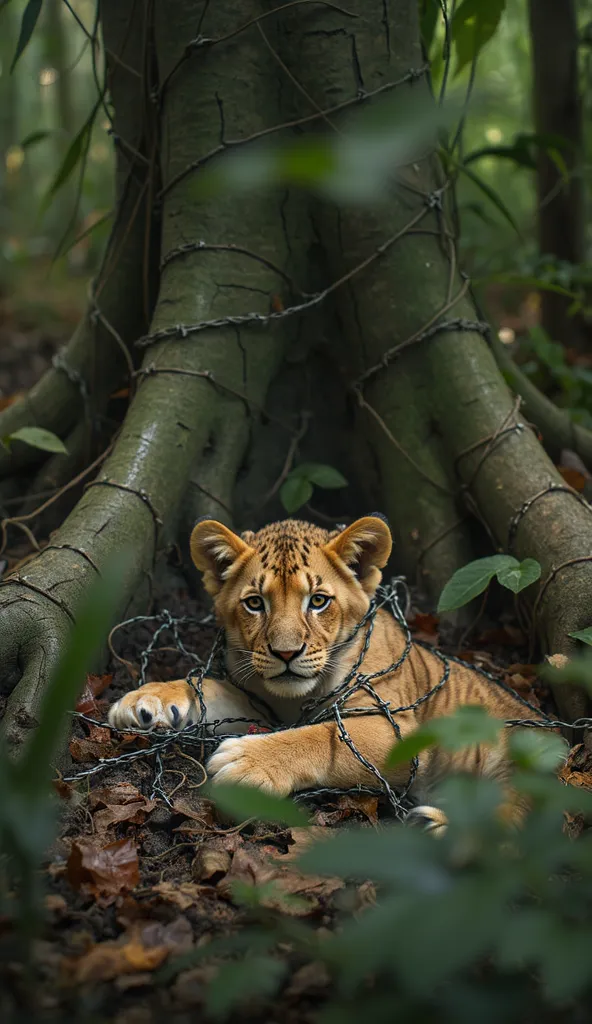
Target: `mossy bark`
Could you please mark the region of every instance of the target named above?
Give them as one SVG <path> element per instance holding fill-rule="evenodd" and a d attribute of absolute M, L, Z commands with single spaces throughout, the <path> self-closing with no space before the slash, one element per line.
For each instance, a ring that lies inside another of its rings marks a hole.
<path fill-rule="evenodd" d="M 456 525 L 464 510 L 475 512 L 498 548 L 507 550 L 511 533 L 516 556 L 537 558 L 542 567 L 536 625 L 545 650 L 568 652 L 575 646 L 568 633 L 589 624 L 592 613 L 592 560 L 584 561 L 592 550 L 592 514 L 563 489 L 536 499 L 522 515 L 524 507 L 552 483 L 564 483 L 528 426 L 496 436 L 513 422 L 514 398 L 505 383 L 485 338 L 469 330 L 447 330 L 408 348 L 405 343 L 432 322 L 459 318 L 474 322 L 478 317 L 456 268 L 456 257 L 445 210 L 438 211 L 439 171 L 433 160 L 423 160 L 405 171 L 404 186 L 396 188 L 387 204 L 360 209 L 314 204 L 312 215 L 327 252 L 332 275 L 336 279 L 370 256 L 415 219 L 420 235 L 409 231 L 337 294 L 343 329 L 355 358 L 352 377 L 378 364 L 387 351 L 402 345 L 400 354 L 366 382 L 361 393 L 374 412 L 369 436 L 380 465 L 386 510 L 393 525 L 408 572 L 417 562 L 420 549 L 426 551 L 422 571 L 436 594 L 444 578 L 470 557 L 466 528 Z M 411 2 L 388 7 L 378 0 L 356 0 L 347 6 L 354 20 L 331 8 L 294 7 L 283 25 L 282 57 L 320 109 L 374 90 L 422 65 L 417 5 Z M 581 714 L 585 699 L 560 691 L 557 698 L 566 713 Z M 426 92 L 426 79 L 418 78 L 401 89 Z"/>
<path fill-rule="evenodd" d="M 269 58 L 257 37 L 242 35 L 204 57 L 187 60 L 169 77 L 196 31 L 196 16 L 201 30 L 212 36 L 225 33 L 241 20 L 261 12 L 257 2 L 228 4 L 214 12 L 189 0 L 157 0 L 154 23 L 147 26 L 154 38 L 160 82 L 169 81 L 160 99 L 163 201 L 161 255 L 165 263 L 150 332 L 170 331 L 170 336 L 146 349 L 139 385 L 110 459 L 47 547 L 17 577 L 4 580 L 0 594 L 0 649 L 4 675 L 23 673 L 9 700 L 3 728 L 13 746 L 18 746 L 35 719 L 40 693 L 84 592 L 111 553 L 128 548 L 133 557 L 120 593 L 114 596 L 114 617 L 142 595 L 142 582 L 149 579 L 157 552 L 172 539 L 189 479 L 203 461 L 225 451 L 227 472 L 233 480 L 248 440 L 250 416 L 262 405 L 269 380 L 281 361 L 284 333 L 282 325 L 241 327 L 231 324 L 187 335 L 179 326 L 253 311 L 268 312 L 274 295 L 282 290 L 283 278 L 265 262 L 237 251 L 246 248 L 281 268 L 290 260 L 279 203 L 265 196 L 245 202 L 238 196 L 201 200 L 194 173 L 168 187 L 187 166 L 196 162 L 218 143 L 221 131 L 243 136 L 278 121 L 277 99 L 270 87 Z M 103 0 L 103 22 L 105 34 L 136 7 L 132 1 Z M 208 244 L 191 253 L 168 260 L 179 245 L 202 240 Z"/>

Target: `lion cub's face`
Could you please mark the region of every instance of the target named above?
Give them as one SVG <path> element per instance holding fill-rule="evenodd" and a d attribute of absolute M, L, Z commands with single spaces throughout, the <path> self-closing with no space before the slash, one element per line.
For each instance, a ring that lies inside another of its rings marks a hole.
<path fill-rule="evenodd" d="M 204 573 L 205 587 L 214 599 L 217 614 L 226 631 L 229 667 L 234 679 L 248 689 L 250 680 L 258 677 L 273 696 L 297 698 L 310 694 L 334 671 L 343 645 L 367 610 L 391 550 L 392 541 L 386 521 L 376 515 L 362 518 L 343 531 L 331 533 L 295 519 L 272 524 L 255 533 L 244 533 L 241 538 L 213 519 L 197 523 L 191 538 L 191 551 L 196 566 Z"/>

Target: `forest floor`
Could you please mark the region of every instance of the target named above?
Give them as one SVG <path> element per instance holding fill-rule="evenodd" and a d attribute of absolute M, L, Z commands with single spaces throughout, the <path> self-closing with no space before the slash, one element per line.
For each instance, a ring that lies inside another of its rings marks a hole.
<path fill-rule="evenodd" d="M 0 916 L 0 1017 L 3 1022 L 24 1021 L 154 1024 L 163 1020 L 184 1024 L 203 1014 L 205 987 L 216 967 L 210 962 L 191 965 L 191 954 L 216 937 L 239 931 L 255 913 L 235 900 L 235 883 L 264 885 L 273 880 L 289 900 L 262 897 L 269 909 L 302 918 L 318 929 L 334 928 L 342 905 L 344 884 L 340 879 L 304 876 L 293 866 L 310 830 L 265 825 L 252 820 L 233 826 L 202 796 L 204 745 L 173 742 L 157 755 L 145 737 L 117 734 L 104 725 L 108 705 L 139 682 L 183 677 L 195 663 L 193 655 L 206 657 L 217 634 L 204 603 L 190 595 L 180 567 L 163 561 L 156 576 L 152 616 L 166 612 L 180 621 L 177 637 L 170 627 L 154 638 L 161 619 L 138 619 L 112 634 L 112 655 L 104 676 L 90 676 L 76 709 L 88 718 L 75 718 L 69 748 L 71 764 L 56 774 L 55 787 L 60 803 L 60 829 L 43 869 L 46 917 L 28 969 L 16 956 L 10 916 Z M 410 621 L 414 636 L 497 674 L 524 696 L 550 709 L 549 694 L 536 678 L 536 666 L 528 664 L 528 641 L 511 617 L 481 618 L 459 652 L 455 638 L 443 631 L 436 617 L 412 606 Z M 272 1011 L 254 1003 L 235 1018 L 270 1024 L 310 1022 L 330 987 L 330 978 L 319 964 L 291 961 L 290 972 Z M 0 387 L 5 397 L 29 386 L 48 362 L 59 338 L 10 330 L 0 320 Z M 310 804 L 314 836 L 355 822 L 371 828 L 390 814 L 384 800 L 367 796 L 329 796 Z M 582 746 L 574 748 L 564 776 L 579 772 L 578 784 L 592 784 L 592 766 Z M 349 891 L 349 907 L 361 910 L 374 901 L 374 887 L 367 882 Z M 582 829 L 581 820 L 567 822 L 572 835 Z"/>

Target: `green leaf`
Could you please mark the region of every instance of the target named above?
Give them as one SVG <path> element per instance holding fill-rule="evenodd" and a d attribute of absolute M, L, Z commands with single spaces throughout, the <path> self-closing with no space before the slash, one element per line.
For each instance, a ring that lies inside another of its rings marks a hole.
<path fill-rule="evenodd" d="M 20 146 L 23 150 L 25 150 L 35 145 L 53 135 L 54 132 L 47 130 L 37 130 L 30 133 L 21 141 Z"/>
<path fill-rule="evenodd" d="M 304 811 L 291 800 L 278 797 L 255 788 L 236 784 L 218 784 L 209 787 L 208 792 L 209 798 L 227 814 L 238 821 L 243 821 L 249 818 L 254 818 L 295 827 L 305 827 L 310 823 Z"/>
<path fill-rule="evenodd" d="M 518 560 L 508 555 L 499 554 L 473 561 L 455 572 L 442 591 L 438 604 L 438 612 L 446 612 L 455 610 L 465 605 L 484 591 L 494 576 L 502 569 L 508 567 L 515 567 L 519 565 Z"/>
<path fill-rule="evenodd" d="M 536 288 L 538 290 L 550 291 L 573 299 L 576 293 L 550 281 L 544 280 L 531 275 L 524 275 L 512 273 L 496 273 L 479 278 L 474 278 L 472 282 L 476 285 L 486 285 L 492 283 L 499 283 L 506 284 L 511 286 Z"/>
<path fill-rule="evenodd" d="M 570 141 L 559 135 L 534 133 L 518 133 L 514 138 L 511 144 L 481 147 L 464 156 L 464 165 L 485 157 L 509 159 L 519 165 L 532 170 L 536 169 L 536 149 L 542 149 L 553 159 L 561 173 L 565 163 L 560 154 L 561 150 L 571 149 Z"/>
<path fill-rule="evenodd" d="M 531 558 L 525 559 L 516 566 L 508 566 L 498 570 L 496 576 L 499 583 L 516 594 L 539 579 L 541 575 L 541 567 L 539 562 Z"/>
<path fill-rule="evenodd" d="M 462 705 L 453 715 L 436 718 L 417 729 L 407 738 L 395 744 L 389 754 L 385 763 L 387 768 L 408 761 L 423 750 L 435 745 L 440 745 L 446 750 L 454 752 L 477 743 L 495 743 L 501 727 L 501 722 L 490 716 L 485 708 L 477 705 Z"/>
<path fill-rule="evenodd" d="M 113 211 L 109 211 L 81 232 L 73 239 L 70 241 L 67 240 L 68 231 L 55 253 L 53 259 L 56 260 L 65 255 L 80 242 L 101 227 L 113 217 Z"/>
<path fill-rule="evenodd" d="M 452 752 L 460 750 L 467 746 L 479 743 L 491 744 L 495 743 L 503 724 L 500 720 L 490 716 L 486 709 L 479 705 L 463 705 L 452 715 L 434 719 L 431 724 L 437 738 L 437 742 L 445 749 Z"/>
<path fill-rule="evenodd" d="M 409 736 L 395 744 L 389 753 L 385 762 L 385 768 L 391 768 L 399 764 L 408 762 L 418 755 L 424 750 L 434 745 L 437 740 L 436 734 L 429 724 L 417 729 Z"/>
<path fill-rule="evenodd" d="M 16 49 L 10 69 L 10 73 L 12 73 L 19 59 L 29 42 L 36 25 L 42 6 L 42 0 L 29 0 L 22 16 L 20 31 Z"/>
<path fill-rule="evenodd" d="M 291 472 L 290 476 L 305 478 L 315 485 L 327 489 L 333 489 L 347 486 L 348 482 L 342 474 L 332 466 L 314 463 L 304 463 L 295 467 Z"/>
<path fill-rule="evenodd" d="M 73 139 L 55 176 L 53 181 L 41 203 L 41 212 L 46 211 L 55 195 L 70 177 L 77 165 L 84 157 L 89 143 L 94 122 L 99 106 L 98 101 L 94 106 L 89 116 Z"/>
<path fill-rule="evenodd" d="M 568 634 L 571 638 L 577 639 L 586 644 L 592 646 L 592 626 L 591 626 L 579 631 L 575 631 Z"/>
<path fill-rule="evenodd" d="M 45 451 L 62 454 L 67 454 L 67 449 L 61 439 L 52 432 L 44 428 L 34 427 L 23 427 L 8 435 L 8 441 L 20 441 L 32 447 Z"/>
<path fill-rule="evenodd" d="M 521 232 L 518 225 L 510 211 L 505 204 L 498 193 L 492 188 L 478 175 L 464 163 L 456 164 L 458 170 L 471 180 L 487 197 L 493 205 L 497 208 L 504 218 L 511 226 L 520 238 L 522 238 Z"/>
<path fill-rule="evenodd" d="M 456 46 L 457 61 L 456 76 L 467 65 L 472 63 L 478 56 L 481 50 L 492 37 L 498 26 L 505 7 L 505 0 L 464 0 L 456 11 L 451 23 L 451 37 Z"/>
<path fill-rule="evenodd" d="M 569 748 L 566 740 L 560 736 L 540 728 L 510 729 L 508 745 L 511 758 L 519 768 L 541 772 L 553 772 L 565 758 Z"/>
<path fill-rule="evenodd" d="M 267 956 L 247 956 L 241 961 L 234 961 L 222 966 L 208 987 L 206 1004 L 208 1012 L 215 1017 L 225 1017 L 235 1005 L 251 997 L 269 998 L 276 993 L 288 969 L 288 965 L 285 961 Z"/>
<path fill-rule="evenodd" d="M 290 515 L 297 511 L 300 507 L 310 500 L 313 493 L 313 486 L 308 479 L 290 474 L 283 484 L 280 490 L 280 499 L 286 511 Z"/>
<path fill-rule="evenodd" d="M 335 202 L 374 202 L 388 199 L 395 171 L 412 160 L 427 147 L 431 147 L 439 129 L 452 120 L 454 103 L 434 104 L 427 92 L 413 90 L 404 100 L 394 92 L 352 114 L 346 129 L 334 134 L 310 134 L 282 143 L 262 141 L 242 150 L 227 154 L 211 167 L 206 167 L 195 176 L 190 188 L 198 200 L 226 191 L 249 190 L 264 187 L 297 187 L 315 191 Z"/>
<path fill-rule="evenodd" d="M 431 838 L 419 830 L 398 826 L 390 826 L 377 831 L 355 827 L 340 831 L 338 836 L 330 836 L 306 848 L 296 861 L 297 867 L 305 873 L 396 883 L 429 892 L 436 892 L 447 887 L 447 872 L 442 863 L 438 863 L 438 851 L 425 840 Z"/>

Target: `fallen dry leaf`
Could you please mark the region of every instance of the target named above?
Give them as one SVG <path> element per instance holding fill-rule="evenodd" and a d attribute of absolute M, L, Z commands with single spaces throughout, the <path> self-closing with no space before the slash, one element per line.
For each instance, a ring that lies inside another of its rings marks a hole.
<path fill-rule="evenodd" d="M 218 892 L 232 900 L 235 883 L 267 887 L 273 882 L 275 890 L 261 895 L 261 902 L 263 906 L 296 916 L 306 916 L 320 909 L 323 900 L 345 886 L 342 879 L 311 875 L 305 875 L 294 869 L 291 865 L 285 866 L 281 863 L 281 858 L 264 857 L 258 849 L 250 850 L 243 847 L 235 851 L 229 871 L 218 885 Z M 282 899 L 283 895 L 304 897 L 297 902 L 287 902 Z"/>
<path fill-rule="evenodd" d="M 199 823 L 207 828 L 214 828 L 216 823 L 215 810 L 215 806 L 211 801 L 202 797 L 190 796 L 177 798 L 173 802 L 173 807 L 174 811 L 190 819 Z"/>
<path fill-rule="evenodd" d="M 45 908 L 50 912 L 55 913 L 64 913 L 67 909 L 67 904 L 65 900 L 61 895 L 55 894 L 46 894 L 44 901 Z"/>
<path fill-rule="evenodd" d="M 296 998 L 305 995 L 319 994 L 322 990 L 327 988 L 331 983 L 331 978 L 325 965 L 318 961 L 306 964 L 297 970 L 292 977 L 285 991 L 285 995 L 289 997 Z"/>
<path fill-rule="evenodd" d="M 89 803 L 93 816 L 93 821 L 97 832 L 105 831 L 108 827 L 119 822 L 128 821 L 135 824 L 142 824 L 146 819 L 147 814 L 155 808 L 157 802 L 142 795 L 138 789 L 129 783 L 122 782 L 93 791 L 90 796 Z"/>
<path fill-rule="evenodd" d="M 545 661 L 555 669 L 564 669 L 569 665 L 569 659 L 566 655 L 560 654 L 547 655 Z"/>
<path fill-rule="evenodd" d="M 18 391 L 8 396 L 0 396 L 0 412 L 9 407 L 22 398 L 27 393 L 22 391 Z"/>
<path fill-rule="evenodd" d="M 96 699 L 111 683 L 113 678 L 112 674 L 100 676 L 88 674 L 87 676 L 85 686 L 76 704 L 76 711 L 82 714 L 93 716 L 99 714 L 100 710 L 98 705 Z"/>
<path fill-rule="evenodd" d="M 592 754 L 582 742 L 572 748 L 566 761 L 558 774 L 559 779 L 568 785 L 586 789 L 592 790 Z"/>
<path fill-rule="evenodd" d="M 66 875 L 71 885 L 76 889 L 84 889 L 96 896 L 115 896 L 123 891 L 132 889 L 139 883 L 139 864 L 136 844 L 129 839 L 123 839 L 105 846 L 94 840 L 79 839 L 73 842 L 66 866 Z"/>
<path fill-rule="evenodd" d="M 565 482 L 576 491 L 581 492 L 583 491 L 586 484 L 587 477 L 577 469 L 568 466 L 558 465 L 558 469 Z"/>
<path fill-rule="evenodd" d="M 184 910 L 197 903 L 201 894 L 210 887 L 200 885 L 190 882 L 175 883 L 167 882 L 161 882 L 153 887 L 152 891 L 158 895 L 164 901 L 178 907 L 179 909 Z"/>
<path fill-rule="evenodd" d="M 478 643 L 486 645 L 492 644 L 504 647 L 520 647 L 525 643 L 526 639 L 523 632 L 517 627 L 507 624 L 500 628 L 494 628 L 485 630 L 478 636 Z"/>
<path fill-rule="evenodd" d="M 532 681 L 519 673 L 514 673 L 505 675 L 505 682 L 519 694 L 537 707 L 540 707 L 540 703 L 536 694 L 532 687 Z"/>
<path fill-rule="evenodd" d="M 109 728 L 91 725 L 88 737 L 73 737 L 69 744 L 69 751 L 74 761 L 84 763 L 106 757 L 112 756 L 117 752 L 112 740 L 112 735 Z"/>
<path fill-rule="evenodd" d="M 438 629 L 439 621 L 439 617 L 430 613 L 424 613 L 417 611 L 413 619 L 410 623 L 411 630 L 415 638 L 433 644 L 438 644 L 439 640 L 439 634 Z"/>
<path fill-rule="evenodd" d="M 331 835 L 325 827 L 318 825 L 314 825 L 309 827 L 292 827 L 290 830 L 292 841 L 287 853 L 282 855 L 280 859 L 284 862 L 291 861 L 297 859 L 313 842 L 327 838 Z"/>
<path fill-rule="evenodd" d="M 515 663 L 508 666 L 507 671 L 510 675 L 516 673 L 528 678 L 537 678 L 539 667 L 537 664 L 531 664 Z"/>
<path fill-rule="evenodd" d="M 314 815 L 314 821 L 318 826 L 331 827 L 362 813 L 371 824 L 378 824 L 378 797 L 368 794 L 343 794 L 334 802 L 338 806 L 333 810 L 317 810 Z"/>
<path fill-rule="evenodd" d="M 231 854 L 226 850 L 218 848 L 211 848 L 207 844 L 203 844 L 198 850 L 191 866 L 191 871 L 192 877 L 198 881 L 204 881 L 209 880 L 213 882 L 227 873 L 231 865 Z"/>
<path fill-rule="evenodd" d="M 108 981 L 123 975 L 150 972 L 158 968 L 171 953 L 179 954 L 192 946 L 192 930 L 188 921 L 182 916 L 167 925 L 156 922 L 136 922 L 128 932 L 118 940 L 102 942 L 93 946 L 79 958 L 65 958 L 62 965 L 65 978 L 69 984 L 82 984 L 90 982 Z"/>

